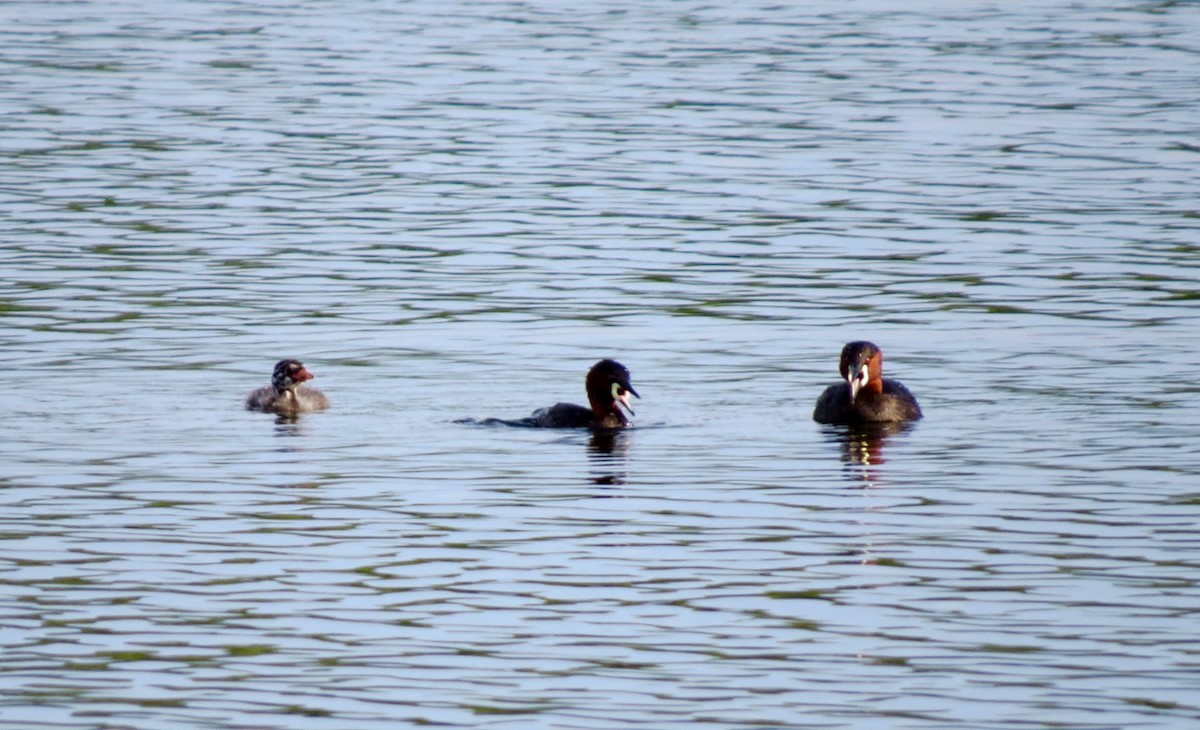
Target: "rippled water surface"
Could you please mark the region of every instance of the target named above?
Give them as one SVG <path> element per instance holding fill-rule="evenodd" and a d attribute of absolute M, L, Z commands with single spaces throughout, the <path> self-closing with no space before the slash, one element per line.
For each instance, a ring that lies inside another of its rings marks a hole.
<path fill-rule="evenodd" d="M 1193 3 L 831 3 L 559 2 L 161 3 L 113 1 L 0 4 L 0 343 L 4 365 L 0 459 L 0 724 L 7 728 L 742 728 L 1193 728 L 1200 722 L 1200 423 L 1192 374 L 1200 363 L 1200 5 Z M 911 427 L 867 436 L 811 422 L 813 400 L 836 376 L 840 345 L 864 337 L 884 348 L 887 370 L 918 394 L 927 418 Z M 586 368 L 606 355 L 624 362 L 639 392 L 637 428 L 614 436 L 465 424 L 461 419 L 518 418 L 558 400 L 582 401 Z M 302 357 L 335 406 L 291 423 L 240 408 L 282 356 Z"/>

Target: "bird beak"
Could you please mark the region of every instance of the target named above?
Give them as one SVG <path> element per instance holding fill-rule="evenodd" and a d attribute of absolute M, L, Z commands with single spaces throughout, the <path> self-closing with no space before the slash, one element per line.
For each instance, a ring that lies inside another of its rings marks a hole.
<path fill-rule="evenodd" d="M 618 383 L 613 383 L 612 388 L 612 394 L 615 402 L 619 404 L 631 417 L 636 414 L 630 404 L 630 394 L 640 399 L 640 395 L 629 385 L 622 385 Z"/>
<path fill-rule="evenodd" d="M 304 368 L 293 374 L 293 380 L 298 383 L 304 382 L 312 379 L 315 377 L 305 368 Z"/>
<path fill-rule="evenodd" d="M 851 402 L 855 401 L 858 393 L 862 387 L 869 380 L 868 367 L 867 363 L 863 363 L 857 371 L 852 371 L 847 375 L 847 379 L 850 389 Z"/>

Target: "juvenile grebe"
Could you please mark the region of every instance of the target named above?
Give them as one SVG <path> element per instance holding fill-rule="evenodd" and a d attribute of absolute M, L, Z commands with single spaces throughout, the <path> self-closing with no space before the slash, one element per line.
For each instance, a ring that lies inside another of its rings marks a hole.
<path fill-rule="evenodd" d="M 285 359 L 276 363 L 270 385 L 264 386 L 250 393 L 245 401 L 247 409 L 276 413 L 285 416 L 294 416 L 298 414 L 323 410 L 329 407 L 329 402 L 325 395 L 315 388 L 302 387 L 304 382 L 315 378 L 300 361 Z"/>

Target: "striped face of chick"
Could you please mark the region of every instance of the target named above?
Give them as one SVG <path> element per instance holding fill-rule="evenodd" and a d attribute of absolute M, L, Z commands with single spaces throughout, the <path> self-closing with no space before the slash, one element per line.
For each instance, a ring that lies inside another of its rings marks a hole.
<path fill-rule="evenodd" d="M 308 372 L 303 363 L 295 360 L 286 359 L 279 362 L 275 367 L 272 379 L 272 383 L 277 390 L 282 391 L 292 389 L 304 382 L 315 378 L 312 374 Z"/>

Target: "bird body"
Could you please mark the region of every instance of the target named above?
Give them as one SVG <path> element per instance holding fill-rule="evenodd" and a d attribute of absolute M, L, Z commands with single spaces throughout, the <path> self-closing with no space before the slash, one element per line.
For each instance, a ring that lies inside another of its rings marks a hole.
<path fill-rule="evenodd" d="M 839 363 L 839 371 L 845 381 L 828 386 L 818 399 L 814 408 L 813 419 L 821 423 L 847 425 L 918 420 L 923 415 L 915 397 L 901 382 L 882 377 L 882 352 L 875 344 L 863 341 L 847 343 L 842 351 Z"/>
<path fill-rule="evenodd" d="M 590 407 L 568 403 L 560 403 L 535 411 L 528 421 L 530 425 L 549 428 L 572 428 L 617 429 L 629 426 L 630 421 L 625 414 L 633 415 L 629 395 L 640 397 L 630 383 L 630 374 L 627 368 L 610 358 L 598 362 L 590 369 L 585 381 Z"/>
<path fill-rule="evenodd" d="M 245 403 L 247 409 L 274 413 L 291 417 L 299 414 L 323 410 L 329 407 L 329 399 L 317 389 L 303 386 L 305 382 L 314 378 L 301 362 L 289 358 L 278 362 L 275 367 L 271 383 L 255 390 L 247 396 Z"/>

